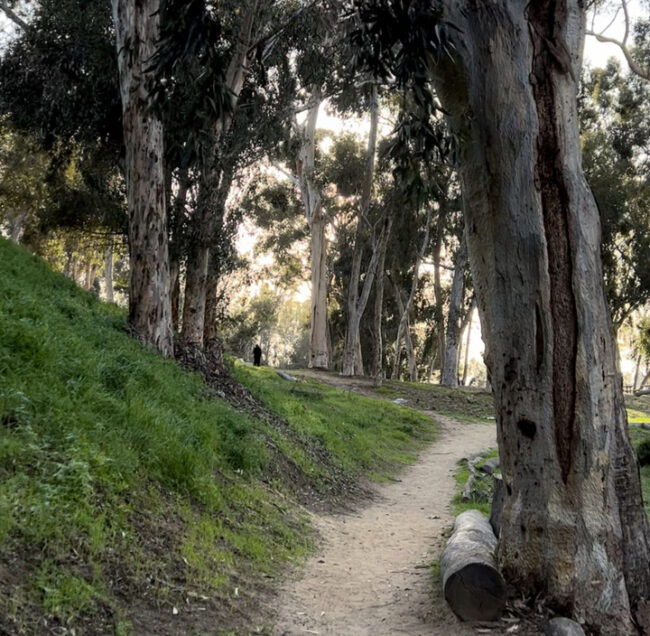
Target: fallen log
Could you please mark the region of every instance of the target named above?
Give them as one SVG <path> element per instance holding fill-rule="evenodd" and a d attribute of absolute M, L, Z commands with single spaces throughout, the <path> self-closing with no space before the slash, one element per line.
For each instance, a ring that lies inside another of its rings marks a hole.
<path fill-rule="evenodd" d="M 497 568 L 494 556 L 497 545 L 497 540 L 487 519 L 477 510 L 468 510 L 457 517 L 452 534 L 440 558 L 440 570 L 444 595 L 447 602 L 454 613 L 463 621 L 493 621 L 499 618 L 505 606 L 506 588 L 503 578 Z"/>
<path fill-rule="evenodd" d="M 634 395 L 638 397 L 639 396 L 647 395 L 650 394 L 650 387 L 646 387 L 640 389 L 636 391 L 634 391 Z"/>

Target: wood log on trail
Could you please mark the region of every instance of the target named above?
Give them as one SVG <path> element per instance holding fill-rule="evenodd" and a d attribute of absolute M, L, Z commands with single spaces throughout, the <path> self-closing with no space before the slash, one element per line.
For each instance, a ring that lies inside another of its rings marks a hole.
<path fill-rule="evenodd" d="M 494 556 L 497 546 L 497 540 L 487 519 L 478 510 L 469 510 L 456 517 L 453 532 L 440 558 L 440 570 L 445 598 L 454 613 L 463 621 L 492 621 L 498 619 L 505 607 L 506 591 L 505 583 L 496 565 Z"/>

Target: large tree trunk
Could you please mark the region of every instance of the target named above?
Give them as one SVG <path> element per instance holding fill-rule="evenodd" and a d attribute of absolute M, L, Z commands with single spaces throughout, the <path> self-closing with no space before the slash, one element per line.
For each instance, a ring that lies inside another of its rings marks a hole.
<path fill-rule="evenodd" d="M 368 141 L 364 179 L 360 203 L 357 218 L 353 259 L 348 291 L 346 336 L 343 355 L 342 376 L 353 376 L 357 367 L 356 356 L 360 324 L 373 282 L 376 266 L 380 252 L 379 245 L 381 241 L 374 243 L 372 255 L 364 281 L 362 292 L 359 294 L 364 239 L 367 235 L 366 226 L 369 222 L 368 218 L 374 174 L 378 124 L 379 105 L 377 85 L 373 83 L 370 104 L 370 128 Z"/>
<path fill-rule="evenodd" d="M 500 457 L 506 492 L 498 560 L 507 578 L 521 589 L 544 596 L 553 606 L 582 620 L 599 634 L 636 634 L 633 617 L 646 627 L 650 581 L 647 519 L 643 507 L 637 461 L 628 437 L 617 353 L 603 287 L 598 210 L 581 172 L 576 97 L 584 29 L 584 10 L 581 0 L 477 3 L 465 0 L 450 5 L 450 18 L 463 35 L 457 39 L 457 64 L 445 63 L 439 68 L 440 94 L 454 130 L 463 141 L 461 164 L 469 254 L 486 348 L 486 358 L 495 397 Z"/>
<path fill-rule="evenodd" d="M 310 339 L 309 368 L 329 369 L 331 363 L 328 346 L 327 294 L 328 288 L 327 261 L 327 219 L 323 209 L 321 197 L 315 182 L 315 142 L 316 127 L 320 106 L 322 102 L 322 92 L 319 85 L 312 86 L 310 105 L 302 131 L 302 141 L 296 161 L 297 184 L 300 189 L 305 216 L 310 230 L 311 284 Z"/>
<path fill-rule="evenodd" d="M 232 123 L 233 114 L 243 86 L 250 62 L 250 49 L 253 39 L 253 28 L 258 9 L 259 0 L 249 0 L 243 14 L 234 53 L 226 73 L 226 85 L 230 99 L 230 109 L 216 122 L 214 131 L 205 138 L 203 155 L 204 159 L 200 178 L 197 208 L 192 222 L 191 241 L 186 266 L 186 278 L 182 330 L 183 340 L 202 347 L 204 334 L 207 287 L 209 268 L 210 248 L 214 241 L 215 225 L 215 213 L 218 209 L 219 192 L 224 178 L 220 145 L 223 141 L 224 134 L 228 132 Z"/>
<path fill-rule="evenodd" d="M 163 160 L 163 130 L 161 121 L 149 106 L 148 84 L 152 81 L 150 68 L 159 34 L 159 0 L 112 0 L 116 37 L 126 152 L 126 176 L 129 217 L 130 277 L 129 304 L 129 322 L 136 335 L 147 345 L 155 347 L 165 356 L 173 356 L 173 341 L 169 287 L 169 271 Z"/>
<path fill-rule="evenodd" d="M 465 239 L 462 238 L 456 256 L 450 293 L 445 340 L 445 349 L 441 382 L 443 386 L 458 387 L 458 364 L 460 341 L 463 326 L 462 321 L 462 310 L 465 290 L 464 285 L 464 277 L 467 264 L 467 252 Z"/>

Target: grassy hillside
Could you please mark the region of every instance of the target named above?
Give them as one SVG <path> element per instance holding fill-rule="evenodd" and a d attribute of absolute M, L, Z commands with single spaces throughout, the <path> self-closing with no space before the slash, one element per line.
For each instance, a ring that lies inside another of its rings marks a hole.
<path fill-rule="evenodd" d="M 335 505 L 349 496 L 352 484 L 364 477 L 383 478 L 434 433 L 431 422 L 413 411 L 344 393 L 312 383 L 288 384 L 267 369 L 237 368 L 236 373 L 276 414 L 257 417 L 240 412 L 215 396 L 201 378 L 141 348 L 127 333 L 123 311 L 100 302 L 26 252 L 0 239 L 0 634 L 71 633 L 159 634 L 248 632 L 265 623 L 260 600 L 285 565 L 310 550 L 310 531 L 296 501 L 312 506 Z"/>

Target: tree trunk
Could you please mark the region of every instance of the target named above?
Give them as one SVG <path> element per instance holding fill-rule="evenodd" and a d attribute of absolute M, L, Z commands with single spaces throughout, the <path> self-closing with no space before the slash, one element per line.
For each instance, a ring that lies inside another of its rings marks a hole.
<path fill-rule="evenodd" d="M 205 345 L 217 339 L 218 307 L 218 299 L 217 295 L 218 289 L 219 276 L 211 272 L 208 277 L 206 288 L 206 300 L 205 317 L 203 341 Z"/>
<path fill-rule="evenodd" d="M 415 350 L 413 344 L 410 329 L 410 320 L 407 314 L 407 319 L 405 327 L 404 337 L 405 343 L 405 348 L 409 373 L 409 378 L 411 382 L 418 382 L 418 377 Z"/>
<path fill-rule="evenodd" d="M 111 239 L 107 248 L 105 258 L 105 290 L 106 302 L 114 303 L 113 271 L 114 244 L 112 239 Z"/>
<path fill-rule="evenodd" d="M 342 376 L 354 376 L 356 366 L 355 362 L 360 322 L 364 312 L 374 278 L 375 271 L 380 251 L 379 246 L 381 240 L 373 246 L 373 252 L 364 281 L 361 296 L 359 293 L 364 237 L 367 236 L 366 225 L 370 223 L 368 217 L 369 212 L 374 174 L 378 124 L 379 105 L 377 85 L 373 83 L 370 104 L 370 128 L 368 141 L 365 172 L 361 198 L 357 219 L 352 268 L 349 282 L 347 327 L 342 366 Z"/>
<path fill-rule="evenodd" d="M 112 4 L 116 35 L 126 157 L 125 166 L 129 219 L 130 277 L 129 300 L 129 322 L 133 330 L 145 345 L 154 347 L 167 357 L 173 356 L 173 341 L 169 287 L 168 241 L 166 223 L 165 188 L 163 164 L 163 127 L 154 110 L 149 108 L 148 86 L 152 79 L 150 65 L 159 36 L 159 0 L 112 0 Z"/>
<path fill-rule="evenodd" d="M 432 358 L 429 374 L 429 382 L 437 360 L 440 373 L 440 380 L 442 377 L 442 371 L 444 359 L 445 344 L 444 321 L 444 304 L 442 291 L 441 270 L 441 261 L 442 237 L 444 229 L 445 211 L 441 204 L 441 208 L 438 212 L 438 216 L 436 224 L 436 241 L 433 250 L 432 258 L 434 269 L 434 293 L 435 297 L 434 308 L 435 329 L 434 330 L 437 340 L 437 356 Z"/>
<path fill-rule="evenodd" d="M 245 9 L 239 29 L 237 43 L 226 74 L 226 85 L 230 98 L 230 110 L 216 122 L 214 131 L 206 139 L 203 155 L 204 159 L 200 177 L 197 207 L 192 223 L 191 240 L 186 266 L 186 281 L 183 314 L 182 334 L 184 340 L 202 348 L 204 334 L 207 285 L 209 270 L 210 249 L 214 240 L 215 220 L 215 212 L 218 208 L 219 193 L 224 178 L 220 145 L 223 141 L 224 134 L 228 132 L 232 123 L 233 113 L 243 86 L 249 63 L 250 48 L 253 38 L 253 28 L 258 8 L 258 0 L 250 0 Z"/>
<path fill-rule="evenodd" d="M 182 229 L 185 221 L 187 196 L 190 185 L 189 171 L 187 167 L 183 167 L 179 170 L 176 189 L 172 184 L 170 175 L 167 179 L 170 192 L 170 223 L 169 232 L 170 286 L 172 321 L 174 333 L 178 333 L 180 324 L 180 307 L 181 285 L 180 276 L 183 247 Z M 171 194 L 176 190 L 172 200 Z"/>
<path fill-rule="evenodd" d="M 172 322 L 174 333 L 178 333 L 180 316 L 180 295 L 181 291 L 180 272 L 180 266 L 178 261 L 174 259 L 170 263 L 170 290 L 171 302 Z"/>
<path fill-rule="evenodd" d="M 375 286 L 375 297 L 372 334 L 373 332 L 373 358 L 371 372 L 375 386 L 381 386 L 383 378 L 383 332 L 382 328 L 383 316 L 383 307 L 385 272 L 385 258 L 387 250 L 387 240 L 382 245 L 378 261 Z"/>
<path fill-rule="evenodd" d="M 459 350 L 462 327 L 462 311 L 464 296 L 464 276 L 467 263 L 467 252 L 465 239 L 463 238 L 457 252 L 455 261 L 453 278 L 450 293 L 445 340 L 445 350 L 441 380 L 442 386 L 453 387 L 458 387 L 458 366 Z"/>
<path fill-rule="evenodd" d="M 466 335 L 463 370 L 461 386 L 465 386 L 467 381 L 467 377 L 469 357 L 470 346 L 471 338 L 471 333 L 475 303 L 475 299 L 473 299 L 468 312 L 466 329 L 467 331 Z"/>
<path fill-rule="evenodd" d="M 326 234 L 327 222 L 324 216 L 319 196 L 317 205 L 311 214 L 310 231 L 311 261 L 311 307 L 309 368 L 329 369 L 330 363 L 327 344 L 327 333 L 328 327 L 327 304 L 328 279 L 327 270 L 327 241 Z"/>
<path fill-rule="evenodd" d="M 86 262 L 85 274 L 84 279 L 84 289 L 89 291 L 92 287 L 93 279 L 93 266 L 90 257 Z"/>
<path fill-rule="evenodd" d="M 642 357 L 641 355 L 637 355 L 637 357 L 635 365 L 635 370 L 633 380 L 633 387 L 632 385 L 633 392 L 637 390 L 639 378 L 641 361 L 642 361 Z"/>
<path fill-rule="evenodd" d="M 8 232 L 10 240 L 15 243 L 20 243 L 25 231 L 25 224 L 28 214 L 28 210 L 25 208 L 20 208 L 20 210 L 14 214 L 9 214 L 9 223 Z"/>
<path fill-rule="evenodd" d="M 316 143 L 315 136 L 319 110 L 323 99 L 321 85 L 315 84 L 311 89 L 310 104 L 305 121 L 300 132 L 301 144 L 296 160 L 296 174 L 295 183 L 300 189 L 304 212 L 310 232 L 311 299 L 310 310 L 310 348 L 308 364 L 310 368 L 329 369 L 331 364 L 330 351 L 328 345 L 327 295 L 328 287 L 327 262 L 327 219 L 322 206 L 322 200 L 315 181 L 315 151 Z"/>
<path fill-rule="evenodd" d="M 598 210 L 581 171 L 576 98 L 584 30 L 584 9 L 581 0 L 477 3 L 466 0 L 451 4 L 449 18 L 463 35 L 456 39 L 456 64 L 443 61 L 438 70 L 441 98 L 455 133 L 464 141 L 460 160 L 469 253 L 495 400 L 501 465 L 506 491 L 498 559 L 505 576 L 522 591 L 543 595 L 551 605 L 580 619 L 599 634 L 637 634 L 633 617 L 647 630 L 650 587 L 648 532 L 635 453 L 629 441 L 616 346 L 603 286 Z"/>
<path fill-rule="evenodd" d="M 419 269 L 427 249 L 429 240 L 431 217 L 431 208 L 428 206 L 424 230 L 424 235 L 421 247 L 417 253 L 413 271 L 412 283 L 409 295 L 405 304 L 402 303 L 401 294 L 398 294 L 400 299 L 400 320 L 396 340 L 393 376 L 397 377 L 399 373 L 400 350 L 402 335 L 405 334 L 405 343 L 408 339 L 408 345 L 407 354 L 409 361 L 409 366 L 411 379 L 413 382 L 413 374 L 418 375 L 415 369 L 413 348 L 408 329 L 408 321 L 410 312 L 417 288 L 419 277 Z"/>

